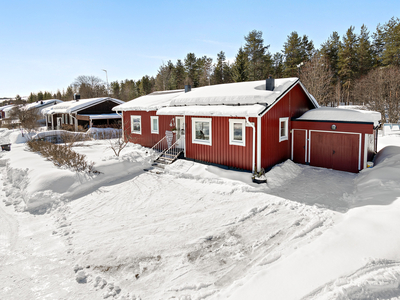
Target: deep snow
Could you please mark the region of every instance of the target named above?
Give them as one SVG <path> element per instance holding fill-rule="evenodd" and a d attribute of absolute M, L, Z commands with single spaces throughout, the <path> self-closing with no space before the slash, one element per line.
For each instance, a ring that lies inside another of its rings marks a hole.
<path fill-rule="evenodd" d="M 396 232 L 400 225 L 400 185 L 400 132 L 396 131 L 379 138 L 379 146 L 396 145 L 382 151 L 376 160 L 374 167 L 355 174 L 305 166 L 288 161 L 277 166 L 267 173 L 268 184 L 259 185 L 252 183 L 249 173 L 226 170 L 179 159 L 162 173 L 151 169 L 147 148 L 130 144 L 118 158 L 114 156 L 107 140 L 80 143 L 74 150 L 87 156 L 103 174 L 89 176 L 57 168 L 37 154 L 27 151 L 19 132 L 1 130 L 0 140 L 13 140 L 12 151 L 0 153 L 3 188 L 0 205 L 0 299 L 217 299 L 393 299 L 400 298 L 400 235 Z"/>

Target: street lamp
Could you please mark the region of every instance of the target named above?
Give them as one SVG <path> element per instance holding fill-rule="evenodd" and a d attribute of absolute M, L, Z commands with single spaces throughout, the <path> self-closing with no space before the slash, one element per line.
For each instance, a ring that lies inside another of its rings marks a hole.
<path fill-rule="evenodd" d="M 109 90 L 108 77 L 107 70 L 103 69 L 102 69 L 106 74 L 107 88 L 107 92 L 109 97 Z"/>

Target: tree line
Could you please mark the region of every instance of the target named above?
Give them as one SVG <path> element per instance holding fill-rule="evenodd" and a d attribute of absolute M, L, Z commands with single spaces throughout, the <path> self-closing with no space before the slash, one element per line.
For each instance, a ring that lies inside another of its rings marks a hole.
<path fill-rule="evenodd" d="M 386 114 L 391 123 L 400 116 L 394 112 L 388 112 L 389 107 L 399 107 L 388 102 L 399 101 L 400 71 L 400 19 L 394 17 L 381 26 L 379 23 L 372 35 L 364 24 L 358 34 L 352 25 L 342 37 L 336 31 L 317 49 L 307 35 L 301 35 L 294 31 L 289 34 L 282 50 L 271 55 L 269 49 L 270 45 L 265 44 L 261 31 L 254 30 L 244 37 L 244 45 L 239 48 L 233 62 L 228 62 L 224 51 L 219 51 L 215 63 L 211 57 L 189 53 L 182 59 L 177 59 L 176 64 L 170 60 L 161 64 L 155 76 L 146 75 L 138 80 L 113 81 L 108 88 L 104 81 L 94 76 L 80 76 L 64 90 L 53 94 L 48 92 L 30 93 L 29 102 L 54 98 L 71 101 L 74 93 L 79 93 L 84 98 L 109 96 L 126 101 L 157 91 L 183 89 L 186 84 L 198 87 L 217 84 L 265 79 L 270 75 L 276 78 L 299 77 L 305 86 L 321 105 L 337 106 L 341 103 L 350 104 L 362 104 Z"/>

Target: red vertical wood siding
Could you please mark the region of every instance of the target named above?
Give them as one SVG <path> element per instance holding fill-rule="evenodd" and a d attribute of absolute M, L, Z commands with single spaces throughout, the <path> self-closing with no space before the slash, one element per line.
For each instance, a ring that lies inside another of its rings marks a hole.
<path fill-rule="evenodd" d="M 292 121 L 292 129 L 306 129 L 309 137 L 311 129 L 311 153 L 310 164 L 316 166 L 331 168 L 338 170 L 354 172 L 358 172 L 359 150 L 359 134 L 361 134 L 361 170 L 364 166 L 364 155 L 365 143 L 369 142 L 365 138 L 365 134 L 374 134 L 373 123 L 367 123 L 336 122 L 300 121 Z M 367 146 L 367 160 L 372 159 L 371 146 Z M 331 126 L 336 124 L 336 130 L 332 130 Z M 333 150 L 335 150 L 335 155 L 331 155 Z M 357 133 L 357 135 L 349 134 L 347 133 Z M 324 139 L 324 141 L 319 141 L 318 139 Z M 334 135 L 329 133 L 336 133 Z M 318 140 L 314 141 L 315 138 Z"/>
<path fill-rule="evenodd" d="M 306 130 L 294 130 L 292 134 L 293 134 L 293 160 L 294 162 L 303 164 L 307 161 L 305 161 L 306 149 Z"/>
<path fill-rule="evenodd" d="M 159 116 L 159 133 L 157 134 L 151 133 L 151 116 L 157 116 L 155 111 L 148 111 L 150 112 L 142 111 L 128 111 L 123 113 L 123 120 L 124 132 L 129 141 L 135 143 L 139 144 L 145 147 L 152 147 L 165 136 L 165 130 L 171 130 L 170 126 L 171 120 L 174 116 Z M 136 115 L 141 116 L 141 134 L 131 133 L 131 115 Z"/>
<path fill-rule="evenodd" d="M 261 124 L 262 129 L 261 130 L 262 139 L 261 150 L 261 163 L 262 167 L 267 169 L 286 160 L 291 158 L 291 130 L 292 128 L 290 119 L 293 117 L 299 117 L 305 112 L 315 107 L 309 99 L 299 84 L 297 84 L 282 98 L 262 117 Z M 289 117 L 288 132 L 288 140 L 279 142 L 279 138 L 280 128 L 279 119 Z"/>
<path fill-rule="evenodd" d="M 185 120 L 186 128 L 186 157 L 195 160 L 218 164 L 248 170 L 252 170 L 252 159 L 253 137 L 253 129 L 246 126 L 246 146 L 229 145 L 229 119 L 239 119 L 243 120 L 245 118 L 223 117 L 208 117 L 186 116 Z M 192 143 L 192 118 L 212 118 L 212 146 Z M 257 119 L 255 118 L 249 118 L 249 121 L 256 123 Z"/>

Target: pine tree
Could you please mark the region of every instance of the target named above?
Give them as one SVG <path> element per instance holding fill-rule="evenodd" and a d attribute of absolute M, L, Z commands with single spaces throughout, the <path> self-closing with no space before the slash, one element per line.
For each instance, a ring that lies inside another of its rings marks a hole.
<path fill-rule="evenodd" d="M 179 59 L 178 59 L 175 67 L 174 74 L 175 83 L 176 89 L 183 89 L 184 87 L 184 82 L 186 77 L 185 68 L 181 60 Z"/>
<path fill-rule="evenodd" d="M 382 64 L 386 66 L 387 65 L 391 65 L 400 66 L 400 18 L 392 18 L 389 22 L 384 25 L 384 41 L 385 45 L 384 50 L 382 56 Z"/>
<path fill-rule="evenodd" d="M 334 80 L 333 84 L 335 84 L 336 79 L 338 76 L 338 54 L 341 44 L 339 35 L 335 30 L 331 35 L 326 42 L 321 45 L 321 49 L 320 51 L 323 56 L 328 60 L 330 66 L 330 70 L 333 72 L 334 76 Z"/>
<path fill-rule="evenodd" d="M 211 76 L 212 68 L 212 58 L 206 57 L 208 56 L 202 56 L 204 57 L 198 59 L 197 62 L 199 75 L 199 86 L 203 86 L 210 85 Z"/>
<path fill-rule="evenodd" d="M 274 54 L 273 59 L 273 74 L 274 78 L 281 78 L 283 77 L 284 63 L 284 57 L 282 53 L 278 52 Z"/>
<path fill-rule="evenodd" d="M 372 50 L 373 54 L 373 65 L 375 68 L 380 67 L 382 66 L 383 62 L 382 63 L 382 58 L 385 46 L 384 37 L 384 31 L 383 26 L 379 25 L 378 23 L 376 30 L 373 34 Z"/>
<path fill-rule="evenodd" d="M 373 64 L 373 54 L 369 36 L 369 32 L 367 31 L 367 27 L 364 25 L 362 25 L 360 34 L 358 38 L 358 42 L 356 46 L 356 53 L 358 64 L 358 70 L 357 77 L 363 76 L 367 74 L 372 68 Z"/>
<path fill-rule="evenodd" d="M 247 81 L 249 80 L 248 69 L 248 58 L 247 53 L 242 49 L 244 48 L 240 47 L 234 63 L 232 67 L 232 78 L 234 82 L 240 82 Z"/>
<path fill-rule="evenodd" d="M 358 72 L 358 62 L 356 53 L 357 45 L 357 37 L 354 32 L 354 28 L 352 25 L 347 31 L 345 36 L 343 36 L 343 40 L 340 46 L 338 54 L 338 74 L 341 80 L 347 102 L 348 104 L 350 101 L 350 95 L 352 87 L 352 84 Z"/>
<path fill-rule="evenodd" d="M 301 38 L 295 30 L 289 35 L 287 40 L 284 45 L 284 49 L 283 52 L 285 60 L 284 63 L 284 76 L 289 77 L 294 77 L 298 76 L 299 68 L 304 63 L 309 60 L 314 51 L 313 42 L 308 40 L 308 37 L 305 35 Z"/>
<path fill-rule="evenodd" d="M 185 80 L 187 85 L 188 84 L 192 86 L 193 87 L 198 87 L 199 85 L 199 67 L 198 60 L 195 55 L 194 53 L 188 53 L 184 61 L 185 70 L 187 75 L 186 80 Z"/>
<path fill-rule="evenodd" d="M 249 80 L 258 80 L 265 79 L 271 71 L 272 61 L 270 53 L 268 51 L 269 45 L 264 46 L 264 41 L 262 37 L 262 32 L 260 31 L 253 30 L 245 37 L 246 43 L 244 47 L 244 51 L 246 52 L 248 59 L 248 72 Z"/>

